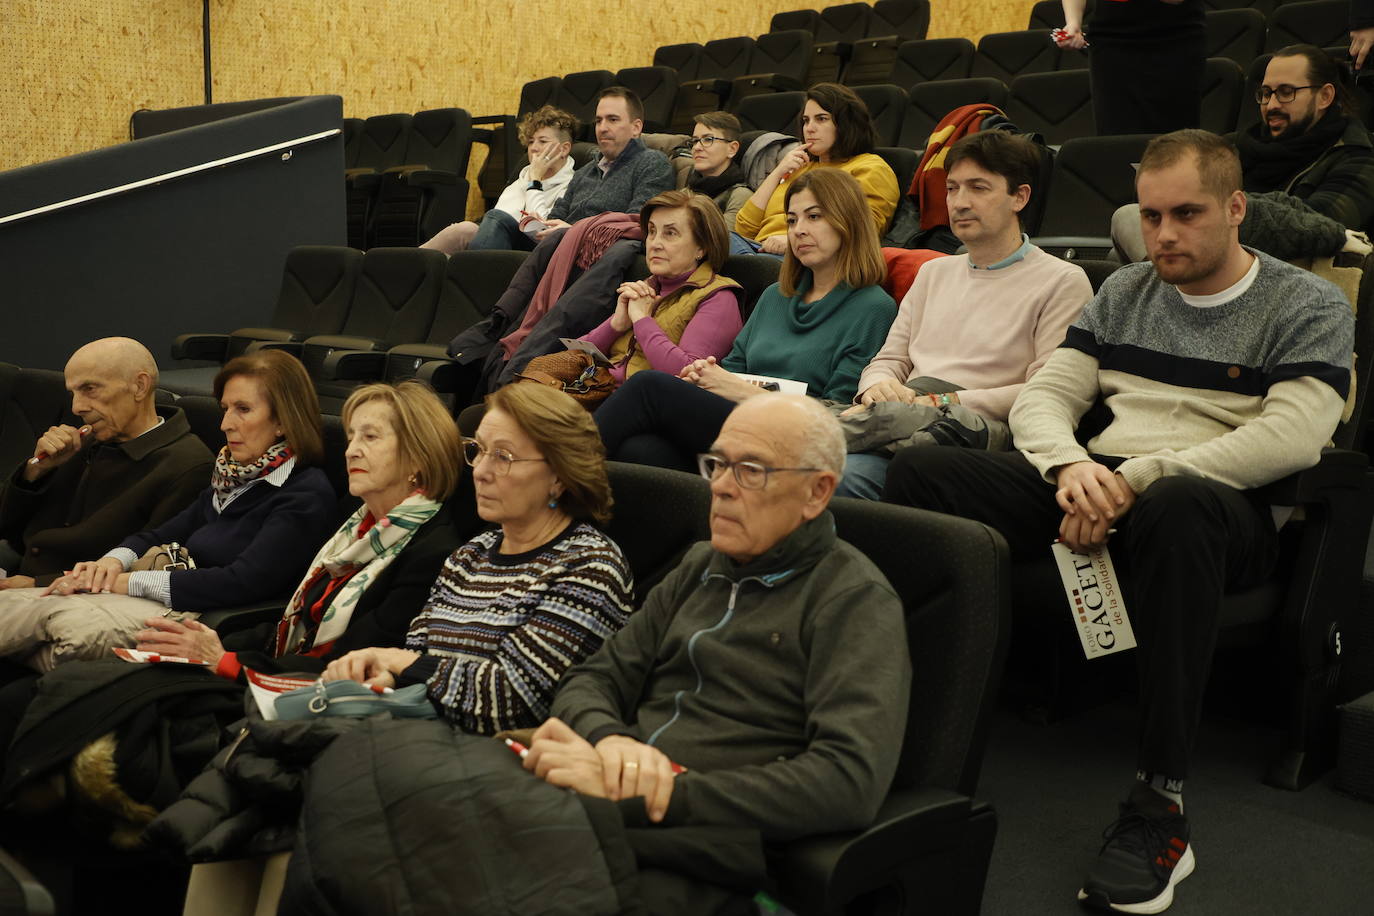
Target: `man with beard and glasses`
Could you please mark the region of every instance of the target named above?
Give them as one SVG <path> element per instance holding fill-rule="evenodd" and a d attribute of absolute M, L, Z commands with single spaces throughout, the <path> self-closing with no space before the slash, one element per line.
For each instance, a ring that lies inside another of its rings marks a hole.
<path fill-rule="evenodd" d="M 1239 242 L 1284 260 L 1335 254 L 1348 244 L 1347 230 L 1358 232 L 1374 229 L 1374 144 L 1356 112 L 1347 77 L 1326 53 L 1313 45 L 1288 45 L 1273 55 L 1254 97 L 1260 108 L 1261 122 L 1236 135 L 1247 202 L 1245 221 L 1240 226 Z M 1112 236 L 1122 260 L 1143 261 L 1147 255 L 1136 204 L 1119 208 L 1112 221 Z"/>
<path fill-rule="evenodd" d="M 1136 913 L 1158 913 L 1171 904 L 1174 885 L 1193 870 L 1194 859 L 1182 796 L 1225 591 L 1260 583 L 1270 575 L 1279 550 L 1274 516 L 1255 488 L 1315 464 L 1337 425 L 1350 384 L 1353 319 L 1350 305 L 1335 285 L 1238 243 L 1238 230 L 1247 209 L 1237 152 L 1223 137 L 1186 129 L 1150 141 L 1136 180 L 1143 232 L 1151 263 L 1126 265 L 1111 275 L 1068 332 L 1063 344 L 1024 386 L 1009 415 L 1017 453 L 910 447 L 897 455 L 888 472 L 884 500 L 981 520 L 1004 534 L 1014 557 L 1046 557 L 1055 536 L 1080 553 L 1111 543 L 1138 643 L 1139 703 L 1136 780 L 1078 894 L 1089 905 Z M 1106 428 L 1083 444 L 1075 436 L 1081 416 L 1100 400 L 1112 416 Z"/>

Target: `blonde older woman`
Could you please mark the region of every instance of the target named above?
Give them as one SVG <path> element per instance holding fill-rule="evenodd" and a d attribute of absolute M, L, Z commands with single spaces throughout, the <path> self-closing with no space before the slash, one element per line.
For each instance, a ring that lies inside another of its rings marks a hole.
<path fill-rule="evenodd" d="M 632 574 L 618 546 L 592 524 L 608 520 L 612 503 L 601 440 L 588 414 L 566 394 L 540 385 L 516 384 L 499 390 L 486 398 L 487 411 L 473 438 L 463 440 L 465 458 L 472 467 L 478 515 L 497 526 L 471 540 L 450 557 L 401 649 L 369 648 L 349 653 L 326 668 L 324 679 L 352 679 L 387 687 L 423 683 L 443 715 L 465 730 L 480 734 L 536 725 L 546 717 L 555 686 L 565 669 L 593 652 L 626 622 L 631 606 Z"/>

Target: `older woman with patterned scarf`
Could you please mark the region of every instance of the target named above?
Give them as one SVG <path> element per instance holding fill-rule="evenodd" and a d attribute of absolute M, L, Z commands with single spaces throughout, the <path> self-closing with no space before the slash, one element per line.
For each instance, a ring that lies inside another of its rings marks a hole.
<path fill-rule="evenodd" d="M 350 492 L 363 503 L 318 550 L 278 622 L 227 635 L 222 643 L 217 633 L 195 623 L 149 620 L 149 629 L 139 634 L 139 649 L 205 660 L 223 677 L 238 678 L 243 668 L 266 672 L 321 672 L 329 661 L 359 647 L 401 645 L 412 619 L 420 610 L 446 557 L 461 543 L 467 531 L 460 531 L 446 503 L 461 483 L 459 433 L 445 407 L 429 389 L 416 381 L 397 385 L 373 384 L 357 389 L 344 405 L 342 418 L 349 438 L 346 455 Z"/>
<path fill-rule="evenodd" d="M 319 464 L 323 453 L 317 398 L 309 378 L 299 361 L 282 351 L 267 351 L 230 360 L 215 378 L 214 390 L 224 412 L 221 428 L 227 439 L 215 462 L 210 487 L 186 509 L 156 529 L 132 535 L 99 559 L 80 563 L 45 589 L 11 590 L 0 597 L 0 652 L 40 672 L 61 663 L 106 655 L 111 647 L 132 645 L 137 632 L 149 618 L 192 620 L 202 611 L 253 603 L 285 592 L 305 562 L 310 548 L 326 531 L 336 498 Z M 147 569 L 138 560 L 173 543 L 184 547 L 193 565 Z"/>

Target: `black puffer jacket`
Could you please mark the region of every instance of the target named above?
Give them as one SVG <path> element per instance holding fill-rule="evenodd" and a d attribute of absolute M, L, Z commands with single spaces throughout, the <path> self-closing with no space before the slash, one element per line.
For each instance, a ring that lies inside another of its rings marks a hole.
<path fill-rule="evenodd" d="M 766 883 L 762 850 L 757 831 L 725 828 L 659 828 L 646 823 L 642 798 L 616 804 L 555 788 L 522 771 L 519 760 L 500 742 L 459 732 L 439 721 L 365 719 L 321 753 L 305 780 L 299 831 L 279 912 L 288 916 L 420 916 L 456 913 L 519 913 L 523 916 L 755 912 L 749 898 Z"/>

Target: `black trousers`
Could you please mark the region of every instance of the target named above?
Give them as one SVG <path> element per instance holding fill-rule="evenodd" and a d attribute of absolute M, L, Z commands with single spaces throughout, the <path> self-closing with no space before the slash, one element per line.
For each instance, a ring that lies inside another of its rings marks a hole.
<path fill-rule="evenodd" d="M 1202 87 L 1206 56 L 1206 33 L 1200 29 L 1164 42 L 1114 39 L 1094 40 L 1090 53 L 1091 94 L 1097 134 L 1101 136 L 1140 133 L 1166 133 L 1178 129 L 1200 127 Z"/>
<path fill-rule="evenodd" d="M 1254 585 L 1268 577 L 1277 555 L 1278 541 L 1269 508 L 1251 494 L 1202 478 L 1174 476 L 1161 478 L 1147 488 L 1118 522 L 1109 546 L 1120 575 L 1137 644 L 1140 697 L 1137 768 L 1178 779 L 1186 777 L 1217 634 L 1220 603 L 1226 590 Z M 1054 498 L 1054 490 L 1019 452 L 994 453 L 945 448 L 908 448 L 899 453 L 890 465 L 883 500 L 983 521 L 1003 534 L 1015 559 L 1043 557 L 1050 563 L 1049 548 L 1063 515 Z M 1117 464 L 1119 459 L 1104 458 L 1102 463 Z"/>
<path fill-rule="evenodd" d="M 631 376 L 593 413 L 609 458 L 625 462 L 650 465 L 696 473 L 696 456 L 710 448 L 729 414 L 737 406 L 734 402 L 664 372 L 645 370 Z"/>

